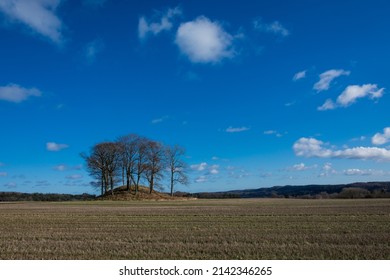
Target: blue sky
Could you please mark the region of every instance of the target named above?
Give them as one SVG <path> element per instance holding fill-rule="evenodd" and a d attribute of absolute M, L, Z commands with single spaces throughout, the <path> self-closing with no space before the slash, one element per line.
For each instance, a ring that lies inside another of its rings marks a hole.
<path fill-rule="evenodd" d="M 167 144 L 178 144 L 186 148 L 191 185 L 177 186 L 179 190 L 192 192 L 267 187 L 290 184 L 316 184 L 390 180 L 389 74 L 390 70 L 390 4 L 385 0 L 357 1 L 256 1 L 252 0 L 230 1 L 202 1 L 46 0 L 0 0 L 0 118 L 1 122 L 0 153 L 0 191 L 80 193 L 94 191 L 79 154 L 87 151 L 96 143 L 131 133 L 136 133 Z"/>

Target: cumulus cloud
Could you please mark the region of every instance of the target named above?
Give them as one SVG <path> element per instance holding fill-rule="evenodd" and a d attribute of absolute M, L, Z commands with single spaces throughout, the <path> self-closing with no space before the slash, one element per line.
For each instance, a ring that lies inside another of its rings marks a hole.
<path fill-rule="evenodd" d="M 333 69 L 320 74 L 320 80 L 312 87 L 318 92 L 328 90 L 332 81 L 338 77 L 343 76 L 343 75 L 346 76 L 350 75 L 350 71 L 346 71 L 342 69 L 337 69 L 339 70 Z"/>
<path fill-rule="evenodd" d="M 26 100 L 30 97 L 39 97 L 42 95 L 41 91 L 35 88 L 25 88 L 19 85 L 15 84 L 9 84 L 9 85 L 1 87 L 0 88 L 0 100 L 2 100 L 15 103 L 19 103 Z"/>
<path fill-rule="evenodd" d="M 62 35 L 61 32 L 63 27 L 61 21 L 56 14 L 56 10 L 62 0 L 2 0 L 0 3 L 0 11 L 4 13 L 8 18 L 14 21 L 19 22 L 27 26 L 32 30 L 56 43 L 60 43 L 62 39 Z"/>
<path fill-rule="evenodd" d="M 229 126 L 225 131 L 229 133 L 236 133 L 250 130 L 250 128 L 248 127 L 242 126 L 244 127 L 235 127 Z"/>
<path fill-rule="evenodd" d="M 346 107 L 350 105 L 356 101 L 356 100 L 361 98 L 368 97 L 372 99 L 380 98 L 383 96 L 384 88 L 378 89 L 378 86 L 375 84 L 365 84 L 361 86 L 357 85 L 352 85 L 347 87 L 343 92 L 337 99 L 337 103 L 341 106 Z"/>
<path fill-rule="evenodd" d="M 306 74 L 307 70 L 303 70 L 305 71 L 297 72 L 293 77 L 293 81 L 297 81 L 306 77 Z"/>
<path fill-rule="evenodd" d="M 270 33 L 284 37 L 286 37 L 290 35 L 290 31 L 283 26 L 279 21 L 275 21 L 271 23 L 264 23 L 261 18 L 259 18 L 255 20 L 254 19 L 253 24 L 254 28 L 259 31 L 263 32 Z"/>
<path fill-rule="evenodd" d="M 233 36 L 226 32 L 223 28 L 220 23 L 211 20 L 203 16 L 201 16 L 192 21 L 182 23 L 177 30 L 175 42 L 183 54 L 188 57 L 189 60 L 194 63 L 216 63 L 225 58 L 231 58 L 234 56 L 233 45 Z"/>
<path fill-rule="evenodd" d="M 373 145 L 382 145 L 387 143 L 390 142 L 390 127 L 386 127 L 385 129 L 384 127 L 383 133 L 377 133 L 373 136 L 371 140 Z"/>
<path fill-rule="evenodd" d="M 178 7 L 174 8 L 171 8 L 167 10 L 164 14 L 160 15 L 159 14 L 158 20 L 156 15 L 154 19 L 158 21 L 152 21 L 148 22 L 148 20 L 144 17 L 140 17 L 138 25 L 138 35 L 141 40 L 145 39 L 149 34 L 156 35 L 163 31 L 168 31 L 172 29 L 173 25 L 173 18 L 182 14 L 182 10 Z"/>
<path fill-rule="evenodd" d="M 378 99 L 382 97 L 384 93 L 385 88 L 380 88 L 380 90 L 376 84 L 365 84 L 361 86 L 357 85 L 351 85 L 346 88 L 337 98 L 336 102 L 334 102 L 330 99 L 326 100 L 326 101 L 322 106 L 318 107 L 318 110 L 322 111 L 334 109 L 338 107 L 347 107 L 355 103 L 357 99 L 359 99 L 367 97 L 371 99 Z"/>
<path fill-rule="evenodd" d="M 46 149 L 49 151 L 55 152 L 60 151 L 69 147 L 67 144 L 60 144 L 53 142 L 50 142 L 46 143 Z"/>
<path fill-rule="evenodd" d="M 355 159 L 369 160 L 384 161 L 390 161 L 390 150 L 382 148 L 372 147 L 361 147 L 347 148 L 339 150 L 324 147 L 325 143 L 321 141 L 314 138 L 305 138 L 303 137 L 296 141 L 293 146 L 293 150 L 297 156 L 305 157 L 332 158 Z"/>

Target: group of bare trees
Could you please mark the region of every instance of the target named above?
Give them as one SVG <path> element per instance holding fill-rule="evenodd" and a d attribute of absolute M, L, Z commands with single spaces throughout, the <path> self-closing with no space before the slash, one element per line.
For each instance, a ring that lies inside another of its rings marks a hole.
<path fill-rule="evenodd" d="M 91 149 L 89 154 L 80 155 L 85 159 L 87 168 L 91 176 L 99 182 L 99 186 L 102 195 L 109 192 L 114 193 L 114 186 L 118 183 L 125 185 L 128 191 L 133 187 L 136 194 L 139 192 L 139 187 L 142 182 L 146 182 L 149 186 L 149 192 L 152 193 L 155 187 L 160 184 L 165 175 L 168 175 L 170 194 L 173 195 L 174 188 L 177 183 L 184 184 L 188 184 L 188 178 L 186 174 L 186 165 L 184 161 L 184 149 L 178 146 L 166 146 L 160 143 L 134 134 L 119 137 L 115 142 L 104 142 L 94 145 Z"/>

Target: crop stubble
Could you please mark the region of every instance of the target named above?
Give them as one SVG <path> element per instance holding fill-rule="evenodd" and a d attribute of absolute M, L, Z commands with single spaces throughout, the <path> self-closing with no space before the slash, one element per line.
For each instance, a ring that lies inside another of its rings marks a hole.
<path fill-rule="evenodd" d="M 0 259 L 390 259 L 390 199 L 356 200 L 306 200 L 284 199 L 254 199 L 242 200 L 225 200 L 168 201 L 158 202 L 112 202 L 108 201 L 60 203 L 0 203 Z"/>

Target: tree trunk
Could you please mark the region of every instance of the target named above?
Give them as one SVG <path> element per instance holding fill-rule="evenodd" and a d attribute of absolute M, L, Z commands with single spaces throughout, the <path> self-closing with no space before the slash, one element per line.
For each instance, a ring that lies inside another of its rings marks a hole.
<path fill-rule="evenodd" d="M 151 195 L 153 190 L 154 184 L 154 177 L 152 173 L 150 183 L 150 193 Z"/>
<path fill-rule="evenodd" d="M 126 181 L 127 191 L 130 192 L 130 177 L 128 174 L 126 177 Z"/>
<path fill-rule="evenodd" d="M 171 172 L 171 196 L 173 196 L 174 181 L 174 174 L 175 173 Z"/>
<path fill-rule="evenodd" d="M 113 178 L 114 177 L 110 176 L 110 180 L 111 190 L 111 194 L 114 195 L 113 184 Z"/>

